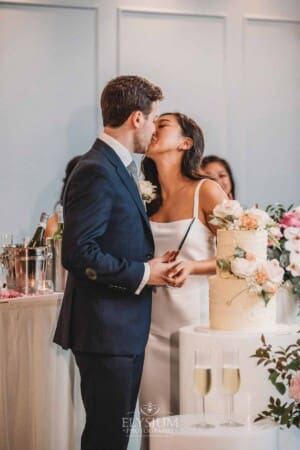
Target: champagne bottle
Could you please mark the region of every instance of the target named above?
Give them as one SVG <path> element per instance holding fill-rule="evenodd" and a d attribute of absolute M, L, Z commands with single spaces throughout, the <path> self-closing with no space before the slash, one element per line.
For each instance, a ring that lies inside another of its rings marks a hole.
<path fill-rule="evenodd" d="M 34 247 L 39 247 L 43 245 L 43 238 L 46 226 L 49 216 L 50 215 L 43 211 L 40 217 L 40 221 L 33 236 L 29 242 L 27 247 L 36 248 Z"/>
<path fill-rule="evenodd" d="M 59 204 L 56 211 L 57 217 L 58 228 L 57 229 L 54 233 L 52 237 L 55 240 L 62 239 L 63 232 L 64 226 L 63 212 L 63 208 L 61 204 Z"/>

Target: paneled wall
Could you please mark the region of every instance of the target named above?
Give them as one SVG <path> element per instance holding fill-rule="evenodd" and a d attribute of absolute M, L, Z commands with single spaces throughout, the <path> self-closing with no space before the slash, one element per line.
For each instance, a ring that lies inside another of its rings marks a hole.
<path fill-rule="evenodd" d="M 1 157 L 0 200 L 1 210 L 0 233 L 12 231 L 19 242 L 24 236 L 30 236 L 39 220 L 40 213 L 43 209 L 52 214 L 54 205 L 59 196 L 66 163 L 72 156 L 83 152 L 93 141 L 99 129 L 97 115 L 97 70 L 96 37 L 97 33 L 96 10 L 91 8 L 82 8 L 20 4 L 4 4 L 0 3 L 0 59 L 1 63 L 0 78 L 0 147 Z"/>
<path fill-rule="evenodd" d="M 118 74 L 141 74 L 161 85 L 166 94 L 160 111 L 179 110 L 195 118 L 204 130 L 207 154 L 216 153 L 227 158 L 232 165 L 237 182 L 238 199 L 247 206 L 258 202 L 262 207 L 271 202 L 300 203 L 298 184 L 300 125 L 300 2 L 296 0 L 143 0 L 55 0 L 25 1 L 0 2 L 0 131 L 1 185 L 0 189 L 1 219 L 0 232 L 12 231 L 19 237 L 30 235 L 42 209 L 51 210 L 59 194 L 65 164 L 72 156 L 86 152 L 101 128 L 98 109 L 98 95 L 105 83 Z"/>

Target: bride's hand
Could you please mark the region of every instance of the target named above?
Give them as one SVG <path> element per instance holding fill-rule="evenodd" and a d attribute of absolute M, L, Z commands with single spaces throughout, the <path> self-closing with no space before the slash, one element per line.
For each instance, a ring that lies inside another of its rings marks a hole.
<path fill-rule="evenodd" d="M 165 279 L 167 283 L 168 284 L 174 287 L 182 287 L 186 281 L 187 277 L 193 273 L 194 266 L 194 262 L 192 261 L 181 261 L 167 273 L 167 275 Z"/>

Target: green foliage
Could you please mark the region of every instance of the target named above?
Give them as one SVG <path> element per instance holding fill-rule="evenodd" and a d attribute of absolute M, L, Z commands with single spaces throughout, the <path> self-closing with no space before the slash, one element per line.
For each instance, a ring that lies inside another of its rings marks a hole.
<path fill-rule="evenodd" d="M 217 267 L 223 272 L 230 272 L 231 270 L 231 264 L 230 260 L 222 259 L 218 259 L 217 262 Z"/>
<path fill-rule="evenodd" d="M 245 258 L 247 253 L 246 252 L 245 250 L 239 247 L 236 247 L 234 251 L 234 257 L 243 258 Z"/>
<path fill-rule="evenodd" d="M 262 365 L 267 368 L 269 376 L 268 378 L 280 395 L 284 395 L 288 391 L 292 377 L 300 370 L 300 339 L 297 340 L 295 344 L 291 344 L 285 348 L 280 347 L 275 351 L 271 345 L 266 343 L 263 334 L 261 338 L 262 344 L 251 357 L 257 358 L 257 365 Z M 269 402 L 266 409 L 259 413 L 255 420 L 255 422 L 268 418 L 279 424 L 288 428 L 292 426 L 300 428 L 300 403 L 294 401 L 288 402 L 278 398 L 270 397 Z"/>

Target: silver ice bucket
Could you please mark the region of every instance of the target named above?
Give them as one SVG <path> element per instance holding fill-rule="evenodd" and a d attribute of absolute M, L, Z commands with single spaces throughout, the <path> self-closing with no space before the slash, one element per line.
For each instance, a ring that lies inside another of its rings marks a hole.
<path fill-rule="evenodd" d="M 53 279 L 54 291 L 59 292 L 64 291 L 66 282 L 67 272 L 63 267 L 61 262 L 62 248 L 62 240 L 60 239 L 46 238 L 46 243 L 48 251 L 47 271 L 46 276 L 47 279 Z"/>
<path fill-rule="evenodd" d="M 27 295 L 38 293 L 42 280 L 45 280 L 47 260 L 47 249 L 45 246 L 33 248 L 29 247 L 25 247 L 10 245 L 12 246 L 6 245 L 2 255 L 2 260 L 6 269 L 7 277 L 7 285 L 8 289 L 16 290 Z"/>

